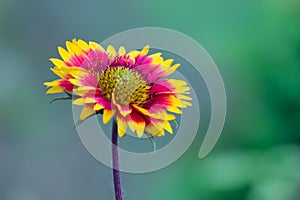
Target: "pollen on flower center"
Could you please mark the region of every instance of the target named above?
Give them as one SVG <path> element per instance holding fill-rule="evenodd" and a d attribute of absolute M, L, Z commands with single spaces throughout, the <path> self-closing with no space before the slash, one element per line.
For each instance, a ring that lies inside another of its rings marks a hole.
<path fill-rule="evenodd" d="M 106 98 L 111 99 L 113 92 L 116 98 L 119 104 L 125 105 L 129 105 L 130 103 L 134 103 L 139 105 L 149 98 L 149 96 L 147 93 L 151 86 L 149 86 L 139 73 L 131 69 L 120 66 L 118 67 L 108 67 L 105 71 L 101 72 L 98 78 L 101 90 L 102 90 L 103 94 Z"/>

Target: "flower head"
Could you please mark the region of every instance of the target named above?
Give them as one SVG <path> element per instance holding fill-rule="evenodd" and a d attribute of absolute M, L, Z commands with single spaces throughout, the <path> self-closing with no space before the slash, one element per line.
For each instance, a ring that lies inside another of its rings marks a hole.
<path fill-rule="evenodd" d="M 124 136 L 128 127 L 140 137 L 145 133 L 155 136 L 162 136 L 166 131 L 172 134 L 173 132 L 170 122 L 176 118 L 175 114 L 182 114 L 181 109 L 192 105 L 188 101 L 192 99 L 187 95 L 190 89 L 185 81 L 166 78 L 179 67 L 179 64 L 172 65 L 173 59 L 163 59 L 160 52 L 148 56 L 149 46 L 146 46 L 140 51 L 135 50 L 127 53 L 124 47 L 119 47 L 118 53 L 113 46 L 108 46 L 106 50 L 99 44 L 92 42 L 87 43 L 82 40 L 73 39 L 72 42 L 66 41 L 66 49 L 59 47 L 57 48 L 62 59 L 50 58 L 55 67 L 51 69 L 60 79 L 44 83 L 47 87 L 51 87 L 46 94 L 65 92 L 71 93 L 77 97 L 72 104 L 84 106 L 80 116 L 80 120 L 84 120 L 93 115 L 98 113 L 102 113 L 103 123 L 108 123 L 114 116 L 118 125 L 118 132 L 120 137 Z"/>

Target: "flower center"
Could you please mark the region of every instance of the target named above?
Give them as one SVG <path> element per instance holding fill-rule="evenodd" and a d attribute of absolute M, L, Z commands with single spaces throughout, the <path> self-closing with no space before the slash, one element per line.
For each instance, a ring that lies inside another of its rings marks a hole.
<path fill-rule="evenodd" d="M 147 93 L 151 86 L 149 86 L 139 73 L 131 69 L 120 66 L 117 67 L 109 67 L 99 75 L 99 81 L 100 87 L 105 97 L 111 99 L 113 92 L 115 96 L 117 101 L 117 102 L 123 105 L 128 105 L 132 103 L 140 105 L 141 104 L 148 99 L 149 95 Z"/>

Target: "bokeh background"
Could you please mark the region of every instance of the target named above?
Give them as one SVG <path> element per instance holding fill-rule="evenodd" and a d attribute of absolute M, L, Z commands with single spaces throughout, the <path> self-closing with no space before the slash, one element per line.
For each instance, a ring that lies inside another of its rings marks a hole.
<path fill-rule="evenodd" d="M 240 200 L 300 200 L 300 134 L 300 2 L 296 0 L 275 0 L 181 1 L 177 0 L 169 1 L 154 0 L 150 1 L 103 1 L 99 0 L 79 1 L 0 0 L 0 200 L 52 200 L 113 199 L 113 189 L 110 170 L 92 157 L 81 143 L 74 127 L 70 102 L 61 102 L 49 106 L 50 96 L 45 95 L 46 90 L 42 84 L 45 80 L 51 80 L 56 77 L 49 70 L 51 64 L 47 59 L 57 55 L 56 45 L 64 45 L 64 41 L 75 37 L 99 42 L 114 34 L 132 28 L 148 26 L 166 27 L 185 33 L 202 44 L 216 62 L 223 76 L 226 87 L 228 100 L 228 113 L 223 133 L 216 147 L 210 155 L 201 161 L 196 157 L 203 137 L 201 133 L 186 153 L 174 164 L 162 170 L 146 174 L 122 174 L 125 199 L 136 200 L 170 199 L 175 200 L 198 200 L 202 199 L 217 200 L 233 199 Z M 208 121 L 208 116 L 204 115 L 204 120 Z"/>

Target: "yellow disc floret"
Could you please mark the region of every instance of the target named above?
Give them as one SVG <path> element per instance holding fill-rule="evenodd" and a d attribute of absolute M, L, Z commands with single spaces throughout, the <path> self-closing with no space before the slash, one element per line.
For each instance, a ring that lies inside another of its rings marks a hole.
<path fill-rule="evenodd" d="M 109 67 L 104 71 L 99 74 L 99 83 L 103 94 L 106 98 L 111 99 L 114 92 L 116 99 L 120 104 L 124 105 L 128 105 L 132 103 L 139 105 L 146 101 L 150 97 L 147 93 L 151 86 L 147 84 L 147 82 L 143 79 L 139 73 L 131 69 L 120 66 L 121 67 Z"/>

